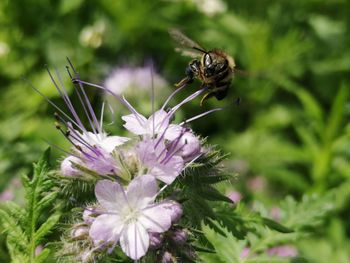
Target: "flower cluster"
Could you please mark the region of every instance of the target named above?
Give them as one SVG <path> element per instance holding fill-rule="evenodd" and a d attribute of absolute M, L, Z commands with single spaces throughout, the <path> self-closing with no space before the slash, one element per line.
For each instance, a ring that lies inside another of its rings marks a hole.
<path fill-rule="evenodd" d="M 74 76 L 68 71 L 73 81 L 78 98 L 88 121 L 89 127 L 85 126 L 62 83 L 58 83 L 49 71 L 52 80 L 67 106 L 68 113 L 49 101 L 58 110 L 56 126 L 73 146 L 61 164 L 60 173 L 66 178 L 93 180 L 95 185 L 94 195 L 97 203 L 92 206 L 86 207 L 83 216 L 84 222 L 70 234 L 75 238 L 85 235 L 90 241 L 93 247 L 87 252 L 90 257 L 93 252 L 107 249 L 110 253 L 118 245 L 127 256 L 134 260 L 138 260 L 146 254 L 149 248 L 156 247 L 155 243 L 159 234 L 169 230 L 173 224 L 180 220 L 182 213 L 182 208 L 180 204 L 168 197 L 160 197 L 160 193 L 171 184 L 183 173 L 185 169 L 199 158 L 204 152 L 200 139 L 187 125 L 191 121 L 221 109 L 215 109 L 208 111 L 177 124 L 172 123 L 175 113 L 181 106 L 202 94 L 204 90 L 198 90 L 175 106 L 165 110 L 169 102 L 181 88 L 172 93 L 162 107 L 147 118 L 141 114 L 124 98 L 110 90 L 81 80 L 72 65 Z M 123 116 L 124 128 L 129 131 L 130 137 L 125 137 L 107 134 L 103 128 L 103 117 L 104 105 L 102 109 L 101 118 L 97 117 L 89 101 L 85 86 L 93 86 L 113 95 L 117 100 L 129 110 L 130 114 Z M 186 240 L 187 236 L 183 230 L 173 228 L 174 239 Z"/>

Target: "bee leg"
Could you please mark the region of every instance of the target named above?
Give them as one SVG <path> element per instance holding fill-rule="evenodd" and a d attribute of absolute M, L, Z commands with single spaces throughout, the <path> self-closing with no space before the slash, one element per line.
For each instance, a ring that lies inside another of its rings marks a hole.
<path fill-rule="evenodd" d="M 178 88 L 188 84 L 191 82 L 188 78 L 189 77 L 186 77 L 184 78 L 180 81 L 177 83 L 175 83 L 175 87 L 176 87 Z"/>
<path fill-rule="evenodd" d="M 215 92 L 209 92 L 205 94 L 202 98 L 200 102 L 200 106 L 204 105 L 203 104 L 203 102 L 212 97 L 215 96 Z"/>
<path fill-rule="evenodd" d="M 181 81 L 175 84 L 176 87 L 180 87 L 184 85 L 187 85 L 193 82 L 194 78 L 194 74 L 190 66 L 188 66 L 185 71 L 186 77 L 181 80 Z"/>

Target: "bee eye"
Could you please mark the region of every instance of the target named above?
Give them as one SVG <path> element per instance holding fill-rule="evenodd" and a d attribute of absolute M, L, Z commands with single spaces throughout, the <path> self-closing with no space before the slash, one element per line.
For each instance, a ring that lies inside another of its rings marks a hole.
<path fill-rule="evenodd" d="M 209 54 L 208 52 L 206 55 L 205 53 L 204 59 L 204 63 L 206 67 L 207 65 L 207 67 L 212 64 L 212 59 L 210 55 Z"/>
<path fill-rule="evenodd" d="M 216 65 L 216 70 L 218 71 L 224 68 L 225 64 L 221 63 Z"/>
<path fill-rule="evenodd" d="M 199 70 L 199 64 L 200 64 L 198 60 L 194 60 L 190 65 L 191 70 L 195 73 L 197 73 Z"/>

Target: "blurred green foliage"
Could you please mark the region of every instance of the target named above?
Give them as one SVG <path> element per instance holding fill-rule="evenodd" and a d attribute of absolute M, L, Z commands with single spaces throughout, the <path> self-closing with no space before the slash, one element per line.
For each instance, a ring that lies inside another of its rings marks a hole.
<path fill-rule="evenodd" d="M 349 97 L 350 63 L 350 18 L 348 14 L 350 2 L 345 0 L 302 0 L 288 1 L 246 0 L 226 1 L 220 0 L 124 1 L 62 0 L 58 1 L 38 0 L 0 1 L 0 176 L 0 192 L 7 188 L 14 178 L 28 171 L 32 163 L 48 145 L 44 140 L 64 148 L 67 144 L 62 136 L 54 128 L 53 108 L 30 88 L 30 82 L 58 105 L 62 103 L 46 72 L 45 65 L 62 71 L 63 82 L 69 84 L 64 70 L 67 56 L 74 62 L 84 80 L 101 84 L 115 66 L 140 66 L 152 58 L 156 69 L 168 82 L 170 86 L 182 78 L 189 58 L 182 57 L 174 51 L 174 44 L 167 32 L 168 28 L 177 27 L 207 48 L 222 48 L 234 57 L 238 68 L 248 72 L 248 77 L 236 75 L 228 99 L 221 102 L 211 100 L 200 109 L 198 100 L 188 104 L 180 116 L 188 118 L 207 109 L 231 103 L 238 96 L 242 98 L 242 103 L 193 123 L 194 130 L 231 153 L 230 169 L 239 175 L 230 187 L 240 192 L 247 203 L 259 200 L 269 207 L 278 206 L 277 200 L 291 194 L 297 199 L 306 194 L 316 193 L 322 196 L 329 192 L 334 193 L 336 210 L 315 235 L 296 244 L 304 257 L 312 262 L 348 262 L 350 226 L 348 219 L 350 215 L 350 127 L 348 122 L 350 111 Z M 254 188 L 250 182 L 257 178 L 263 178 L 264 183 L 261 189 Z M 92 89 L 89 93 L 96 105 L 101 102 L 98 91 Z M 200 84 L 196 83 L 183 92 L 188 94 L 194 91 Z M 113 127 L 107 127 L 117 132 L 121 124 L 119 118 Z M 142 104 L 145 98 L 132 98 Z M 53 158 L 61 156 L 57 150 Z"/>

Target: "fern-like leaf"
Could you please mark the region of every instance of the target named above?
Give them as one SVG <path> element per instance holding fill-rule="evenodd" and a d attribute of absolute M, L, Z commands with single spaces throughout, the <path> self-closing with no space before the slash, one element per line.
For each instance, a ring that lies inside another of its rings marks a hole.
<path fill-rule="evenodd" d="M 37 262 L 44 262 L 50 253 L 50 249 L 46 248 L 38 255 L 35 255 L 35 251 L 38 245 L 43 241 L 45 237 L 55 226 L 59 220 L 60 216 L 59 211 L 56 211 L 42 223 L 41 215 L 49 211 L 48 209 L 52 210 L 56 201 L 57 193 L 53 191 L 55 184 L 48 175 L 50 167 L 48 162 L 50 153 L 49 148 L 43 155 L 41 159 L 34 166 L 33 176 L 30 178 L 27 176 L 22 176 L 22 182 L 24 187 L 26 200 L 27 202 L 25 208 L 21 208 L 14 204 L 10 203 L 0 208 L 0 221 L 7 235 L 6 239 L 9 252 L 12 262 L 20 262 L 18 263 L 28 262 L 32 263 Z"/>

